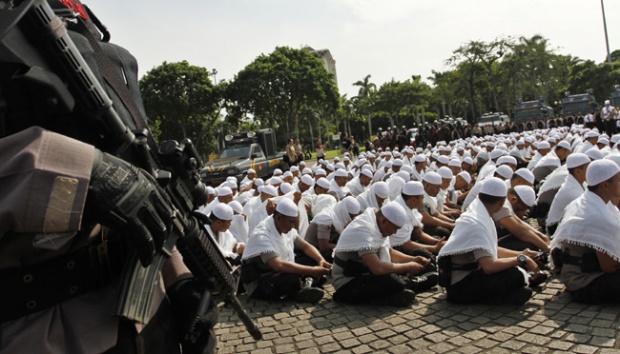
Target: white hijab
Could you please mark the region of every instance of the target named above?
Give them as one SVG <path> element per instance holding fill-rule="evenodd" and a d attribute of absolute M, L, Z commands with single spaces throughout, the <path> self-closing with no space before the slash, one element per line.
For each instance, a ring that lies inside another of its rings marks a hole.
<path fill-rule="evenodd" d="M 556 231 L 550 247 L 557 248 L 561 247 L 561 243 L 565 242 L 577 245 L 590 247 L 598 251 L 606 254 L 616 261 L 620 261 L 620 213 L 616 207 L 608 203 L 606 204 L 599 196 L 592 192 L 586 191 L 577 199 L 570 203 L 567 207 Z"/>
<path fill-rule="evenodd" d="M 376 222 L 376 210 L 372 208 L 368 208 L 365 212 L 356 217 L 344 230 L 341 234 L 336 246 L 333 252 L 353 252 L 363 250 L 379 250 L 379 258 L 385 262 L 391 262 L 389 251 L 389 237 L 383 237 Z"/>
<path fill-rule="evenodd" d="M 274 216 L 270 216 L 264 220 L 252 231 L 243 254 L 242 260 L 246 260 L 266 253 L 275 252 L 281 260 L 294 262 L 294 242 L 298 235 L 297 230 L 293 228 L 287 234 L 282 234 L 276 230 Z"/>

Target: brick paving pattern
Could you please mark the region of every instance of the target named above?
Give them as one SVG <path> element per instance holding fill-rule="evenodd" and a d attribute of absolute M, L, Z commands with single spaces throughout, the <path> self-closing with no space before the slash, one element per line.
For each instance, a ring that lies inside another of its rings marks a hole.
<path fill-rule="evenodd" d="M 221 308 L 220 321 L 216 328 L 218 339 L 218 353 L 355 353 L 410 353 L 414 352 L 433 353 L 558 353 L 562 352 L 611 354 L 620 352 L 620 340 L 618 333 L 620 322 L 620 306 L 610 305 L 584 305 L 571 302 L 570 295 L 563 291 L 564 287 L 557 279 L 553 278 L 523 307 L 507 306 L 466 306 L 449 304 L 438 290 L 417 295 L 415 303 L 409 308 L 355 306 L 336 303 L 332 300 L 333 288 L 329 283 L 325 287 L 327 296 L 317 304 L 299 304 L 291 302 L 270 302 L 250 299 L 244 295 L 240 296 L 240 300 L 263 333 L 263 340 L 256 341 L 246 332 L 245 328 L 229 308 Z"/>

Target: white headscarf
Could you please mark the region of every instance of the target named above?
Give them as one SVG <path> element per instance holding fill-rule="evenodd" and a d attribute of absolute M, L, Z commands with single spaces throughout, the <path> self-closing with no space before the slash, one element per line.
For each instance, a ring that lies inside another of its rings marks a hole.
<path fill-rule="evenodd" d="M 351 194 L 356 197 L 368 189 L 368 187 L 362 186 L 361 182 L 358 175 L 350 181 L 348 182 L 346 186 Z"/>
<path fill-rule="evenodd" d="M 287 234 L 282 234 L 276 230 L 274 216 L 270 216 L 264 220 L 252 231 L 243 254 L 242 260 L 246 260 L 266 253 L 275 252 L 281 260 L 294 262 L 294 242 L 298 235 L 297 230 L 293 228 Z"/>
<path fill-rule="evenodd" d="M 229 230 L 222 232 L 216 232 L 211 229 L 210 225 L 205 225 L 205 228 L 210 235 L 216 240 L 219 248 L 223 255 L 226 257 L 234 258 L 236 255 L 233 251 L 236 241 L 236 240 L 233 236 Z"/>
<path fill-rule="evenodd" d="M 566 242 L 577 245 L 590 247 L 598 251 L 606 254 L 616 261 L 620 261 L 620 213 L 617 208 L 609 203 L 605 204 L 599 196 L 592 192 L 586 191 L 577 199 L 570 203 L 566 209 L 553 238 L 551 245 L 552 248 L 560 248 L 562 242 Z"/>
<path fill-rule="evenodd" d="M 316 215 L 315 216 L 312 221 L 313 224 L 329 226 L 333 225 L 339 235 L 352 220 L 349 213 L 347 209 L 347 203 L 343 198 L 343 200 L 325 209 Z"/>
<path fill-rule="evenodd" d="M 311 204 L 311 213 L 315 216 L 325 209 L 337 203 L 337 202 L 336 198 L 331 195 L 325 194 L 320 194 L 322 195 L 317 195 L 313 200 Z"/>
<path fill-rule="evenodd" d="M 471 204 L 465 213 L 462 214 L 456 222 L 455 227 L 449 239 L 439 253 L 439 257 L 462 254 L 481 249 L 489 253 L 496 259 L 497 257 L 497 247 L 498 242 L 496 229 L 493 220 L 482 202 L 477 198 Z"/>
<path fill-rule="evenodd" d="M 243 215 L 239 214 L 238 215 L 234 215 L 229 230 L 238 241 L 241 242 L 246 243 L 248 238 L 248 224 Z"/>
<path fill-rule="evenodd" d="M 383 206 L 378 204 L 376 197 L 376 190 L 379 183 L 373 183 L 368 190 L 361 194 L 356 198 L 360 204 L 362 210 L 369 208 L 379 209 Z"/>
<path fill-rule="evenodd" d="M 366 211 L 357 217 L 347 226 L 341 234 L 336 246 L 333 252 L 352 252 L 364 250 L 379 250 L 379 258 L 385 262 L 391 262 L 389 251 L 389 237 L 383 237 L 376 222 L 376 210 L 369 207 Z"/>

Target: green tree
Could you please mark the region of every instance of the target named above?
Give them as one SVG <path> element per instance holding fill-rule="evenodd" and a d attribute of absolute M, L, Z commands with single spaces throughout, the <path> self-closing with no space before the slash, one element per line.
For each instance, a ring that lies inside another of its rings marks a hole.
<path fill-rule="evenodd" d="M 220 95 L 211 83 L 207 69 L 191 65 L 186 61 L 175 63 L 164 63 L 148 72 L 140 81 L 141 92 L 147 114 L 155 123 L 159 132 L 158 140 L 175 140 L 179 141 L 185 138 L 190 138 L 194 143 L 198 151 L 204 156 L 215 149 L 213 134 L 213 127 L 218 116 L 218 105 Z"/>
<path fill-rule="evenodd" d="M 368 127 L 368 136 L 372 135 L 372 128 L 371 115 L 372 107 L 376 92 L 376 85 L 370 81 L 371 75 L 369 74 L 362 79 L 352 84 L 359 87 L 358 95 L 352 98 L 352 102 L 355 108 L 358 113 L 366 116 Z"/>
<path fill-rule="evenodd" d="M 238 111 L 258 117 L 261 121 L 274 128 L 279 127 L 284 130 L 286 139 L 291 138 L 291 129 L 295 132 L 296 136 L 300 137 L 300 113 L 305 106 L 315 107 L 325 112 L 335 112 L 339 104 L 339 94 L 332 75 L 327 72 L 322 63 L 317 57 L 306 50 L 286 47 L 278 47 L 271 54 L 267 55 L 262 54 L 238 73 L 228 87 L 226 94 L 229 106 L 236 106 Z"/>
<path fill-rule="evenodd" d="M 389 119 L 390 126 L 412 125 L 414 113 L 421 107 L 427 108 L 431 93 L 431 88 L 426 84 L 421 82 L 420 76 L 413 76 L 412 79 L 401 82 L 393 80 L 382 85 L 377 92 L 373 108 L 373 112 L 377 114 L 381 112 L 386 114 Z"/>

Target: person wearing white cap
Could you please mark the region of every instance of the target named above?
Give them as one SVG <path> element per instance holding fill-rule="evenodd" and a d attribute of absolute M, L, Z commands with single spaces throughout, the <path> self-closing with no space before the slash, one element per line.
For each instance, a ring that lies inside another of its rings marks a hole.
<path fill-rule="evenodd" d="M 206 206 L 202 212 L 203 214 L 208 216 L 211 212 L 214 206 L 221 203 L 226 204 L 233 200 L 233 193 L 230 187 L 225 186 L 217 188 L 217 197 L 210 203 Z"/>
<path fill-rule="evenodd" d="M 524 217 L 529 210 L 535 206 L 536 202 L 536 194 L 533 188 L 528 185 L 518 185 L 514 187 L 508 187 L 508 192 L 506 202 L 500 211 L 492 215 L 492 216 L 498 227 L 499 245 L 505 248 L 520 251 L 524 251 L 528 255 L 532 255 L 536 252 L 529 250 L 542 250 L 547 251 L 549 246 L 549 239 L 546 237 L 539 237 L 539 232 L 523 221 Z"/>
<path fill-rule="evenodd" d="M 587 303 L 618 303 L 620 299 L 620 234 L 617 229 L 620 222 L 620 213 L 616 207 L 620 202 L 620 169 L 617 164 L 609 160 L 597 160 L 589 164 L 586 173 L 587 191 L 568 205 L 560 221 L 552 243 L 554 264 L 561 268 L 560 279 L 575 301 Z"/>
<path fill-rule="evenodd" d="M 589 131 L 584 134 L 584 139 L 583 143 L 579 146 L 579 148 L 575 150 L 576 152 L 585 153 L 589 150 L 596 146 L 596 143 L 598 140 L 599 135 L 597 131 L 593 130 Z"/>
<path fill-rule="evenodd" d="M 461 165 L 462 170 L 468 172 L 470 175 L 470 177 L 474 175 L 477 171 L 478 166 L 474 162 L 474 161 L 471 156 L 466 156 L 463 160 L 462 164 Z"/>
<path fill-rule="evenodd" d="M 345 169 L 340 168 L 334 172 L 334 178 L 331 182 L 328 190 L 328 194 L 332 195 L 338 200 L 342 200 L 348 195 L 350 195 L 350 193 L 346 186 L 348 179 L 348 174 Z"/>
<path fill-rule="evenodd" d="M 234 213 L 232 207 L 226 204 L 221 203 L 213 207 L 213 209 L 208 217 L 208 222 L 205 223 L 204 227 L 211 237 L 216 241 L 221 252 L 231 265 L 240 265 L 241 259 L 245 246 L 243 243 L 238 241 L 229 230 L 233 219 Z"/>
<path fill-rule="evenodd" d="M 599 137 L 596 144 L 597 148 L 605 155 L 607 155 L 611 153 L 612 151 L 610 145 L 609 139 L 607 138 L 605 138 Z"/>
<path fill-rule="evenodd" d="M 301 302 L 315 303 L 323 299 L 324 290 L 312 286 L 331 271 L 331 264 L 325 261 L 318 250 L 301 238 L 296 229 L 299 213 L 297 205 L 289 199 L 285 198 L 279 201 L 272 215 L 263 220 L 256 228 L 252 230 L 242 258 L 242 281 L 247 292 L 251 297 L 266 300 L 275 300 L 286 299 Z M 295 263 L 295 249 L 299 250 L 316 262 L 317 266 L 308 266 Z"/>
<path fill-rule="evenodd" d="M 331 183 L 326 178 L 322 177 L 318 179 L 317 179 L 314 185 L 314 193 L 317 195 L 326 194 L 329 190 L 331 186 Z"/>
<path fill-rule="evenodd" d="M 426 172 L 427 162 L 427 160 L 425 156 L 421 154 L 415 156 L 414 161 L 414 170 L 412 173 L 412 180 L 416 181 L 421 182 Z"/>
<path fill-rule="evenodd" d="M 253 169 L 251 168 L 247 170 L 247 173 L 240 183 L 240 188 L 241 190 L 245 190 L 250 183 L 256 178 L 256 171 Z"/>
<path fill-rule="evenodd" d="M 507 189 L 503 181 L 494 177 L 490 177 L 485 181 L 478 197 L 461 217 L 456 221 L 456 225 L 451 236 L 444 247 L 440 250 L 438 258 L 440 277 L 439 283 L 446 288 L 448 302 L 462 304 L 482 303 L 487 304 L 504 304 L 521 305 L 532 297 L 532 290 L 525 288 L 527 276 L 518 266 L 526 268 L 530 271 L 539 272 L 538 265 L 531 258 L 518 252 L 504 249 L 498 246 L 497 232 L 491 215 L 499 211 L 506 201 Z"/>
<path fill-rule="evenodd" d="M 549 143 L 545 141 L 542 141 L 535 145 L 536 149 L 536 152 L 526 167 L 530 170 L 534 170 L 533 169 L 541 159 L 551 151 L 551 147 Z"/>
<path fill-rule="evenodd" d="M 395 233 L 409 221 L 404 209 L 397 202 L 389 202 L 379 210 L 370 208 L 360 215 L 347 226 L 341 235 L 334 250 L 333 286 L 336 290 L 332 298 L 337 302 L 356 304 L 369 303 L 375 305 L 409 306 L 415 298 L 414 285 L 408 276 L 422 273 L 429 261 L 424 258 L 408 256 L 391 248 L 389 242 L 389 237 Z"/>
<path fill-rule="evenodd" d="M 359 203 L 362 210 L 370 208 L 380 209 L 388 198 L 389 196 L 389 188 L 386 182 L 377 182 L 372 184 L 369 189 L 357 196 L 356 198 Z"/>
<path fill-rule="evenodd" d="M 553 236 L 558 225 L 558 223 L 568 204 L 575 200 L 584 193 L 585 189 L 586 172 L 591 160 L 584 153 L 574 153 L 567 157 L 566 166 L 568 170 L 568 175 L 563 183 L 555 195 L 546 218 L 546 229 L 548 235 Z"/>
<path fill-rule="evenodd" d="M 258 186 L 265 184 L 260 178 L 256 178 L 246 184 L 245 188 L 242 188 L 242 191 L 240 193 L 234 200 L 239 202 L 242 206 L 246 204 L 251 198 L 259 195 Z"/>
<path fill-rule="evenodd" d="M 278 188 L 271 185 L 268 185 L 263 187 L 260 198 L 253 207 L 246 212 L 244 212 L 248 217 L 248 224 L 249 230 L 253 230 L 258 224 L 264 220 L 267 216 L 272 214 L 275 207 L 275 205 L 271 199 L 276 197 L 279 195 Z"/>
<path fill-rule="evenodd" d="M 541 181 L 544 179 L 557 168 L 563 164 L 568 156 L 571 152 L 570 145 L 565 141 L 561 141 L 555 148 L 538 161 L 532 171 L 537 181 Z"/>
<path fill-rule="evenodd" d="M 329 262 L 333 262 L 332 252 L 336 245 L 338 238 L 345 228 L 361 211 L 359 203 L 354 197 L 349 196 L 331 206 L 326 208 L 314 216 L 304 237 L 305 240 L 319 250 L 323 257 Z"/>
<path fill-rule="evenodd" d="M 422 256 L 426 258 L 433 258 L 431 254 L 436 255 L 445 243 L 445 237 L 441 239 L 435 238 L 423 232 L 422 216 L 418 210 L 423 204 L 424 200 L 424 188 L 421 182 L 414 181 L 410 181 L 405 184 L 402 194 L 395 200 L 406 212 L 410 220 L 390 238 L 390 244 L 392 248 L 409 255 L 416 256 Z M 436 275 L 431 274 L 431 278 L 436 278 Z M 436 281 L 431 281 L 435 285 Z"/>
<path fill-rule="evenodd" d="M 428 234 L 435 236 L 448 237 L 451 231 L 454 227 L 454 220 L 438 211 L 436 197 L 440 190 L 442 185 L 442 177 L 437 172 L 429 171 L 424 177 L 422 182 L 425 191 L 424 196 L 424 201 L 423 205 L 419 210 L 422 216 L 422 220 L 424 225 L 424 231 Z"/>
<path fill-rule="evenodd" d="M 388 197 L 391 201 L 396 199 L 402 192 L 402 190 L 406 182 L 410 181 L 410 174 L 405 171 L 400 171 L 391 176 L 386 183 L 388 184 L 389 193 Z"/>
<path fill-rule="evenodd" d="M 398 158 L 399 159 L 394 158 L 392 162 L 391 167 L 382 178 L 383 181 L 387 182 L 389 178 L 395 174 L 395 173 L 399 172 L 404 165 L 404 164 L 403 160 Z"/>
<path fill-rule="evenodd" d="M 460 207 L 467 196 L 470 190 L 471 176 L 467 171 L 462 171 L 457 174 L 450 186 L 448 190 L 447 200 L 449 200 L 451 204 L 457 206 L 461 211 Z"/>
<path fill-rule="evenodd" d="M 247 216 L 243 214 L 243 207 L 238 201 L 234 201 L 228 204 L 233 210 L 233 218 L 229 230 L 238 242 L 246 243 L 248 237 L 249 231 L 248 227 Z"/>
<path fill-rule="evenodd" d="M 285 171 L 282 176 L 282 181 L 283 183 L 287 183 L 291 185 L 293 185 L 294 179 L 294 177 L 291 171 L 289 170 L 290 171 Z"/>
<path fill-rule="evenodd" d="M 363 169 L 359 174 L 346 184 L 346 187 L 349 191 L 352 196 L 356 197 L 368 189 L 372 180 L 373 174 L 371 169 Z"/>
<path fill-rule="evenodd" d="M 454 176 L 452 170 L 445 166 L 440 168 L 437 172 L 442 178 L 441 188 L 436 197 L 437 203 L 437 207 L 438 211 L 442 213 L 447 214 L 453 217 L 457 217 L 461 214 L 460 210 L 454 209 L 455 205 L 451 203 L 448 199 L 448 190 L 453 180 Z"/>
<path fill-rule="evenodd" d="M 196 210 L 206 215 L 204 212 L 206 208 L 217 196 L 216 190 L 211 186 L 206 186 L 206 191 L 208 196 L 206 201 L 204 205 L 198 206 L 200 207 Z"/>
<path fill-rule="evenodd" d="M 479 172 L 476 180 L 477 182 L 481 181 L 490 176 L 492 176 L 497 166 L 496 161 L 506 153 L 502 150 L 496 149 L 490 152 L 490 157 L 487 163 L 481 168 Z"/>
<path fill-rule="evenodd" d="M 313 191 L 313 187 L 315 182 L 313 178 L 309 175 L 303 175 L 300 180 L 295 186 L 295 189 L 300 192 L 301 192 L 303 196 L 311 195 Z"/>

